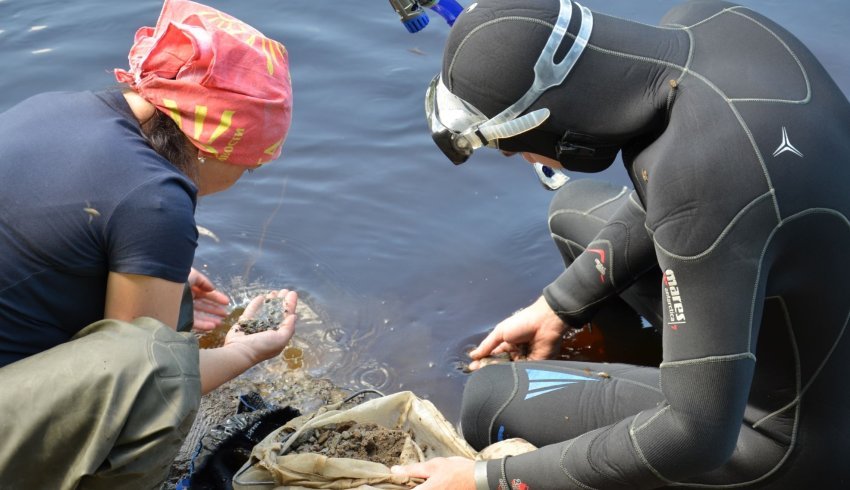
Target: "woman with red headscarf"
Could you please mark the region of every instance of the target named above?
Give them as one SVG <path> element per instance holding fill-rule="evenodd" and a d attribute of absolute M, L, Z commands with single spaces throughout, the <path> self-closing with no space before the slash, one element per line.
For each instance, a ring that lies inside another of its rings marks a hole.
<path fill-rule="evenodd" d="M 199 351 L 194 335 L 177 331 L 185 282 L 189 281 L 198 309 L 222 315 L 227 299 L 203 276 L 191 268 L 198 235 L 193 216 L 197 197 L 229 188 L 247 171 L 278 158 L 290 123 L 292 97 L 286 48 L 238 20 L 214 9 L 184 0 L 166 0 L 156 27 L 139 29 L 129 56 L 130 70 L 116 70 L 116 78 L 125 88 L 98 92 L 41 94 L 24 101 L 0 115 L 0 243 L 0 409 L 5 442 L 0 448 L 0 486 L 13 488 L 154 487 L 162 481 L 193 420 L 201 396 L 259 362 L 278 355 L 293 334 L 297 294 L 283 289 L 266 296 L 283 299 L 284 319 L 277 330 L 248 335 L 231 329 L 222 348 Z M 257 297 L 242 318 L 251 317 L 264 298 Z M 195 325 L 209 329 L 214 321 Z"/>

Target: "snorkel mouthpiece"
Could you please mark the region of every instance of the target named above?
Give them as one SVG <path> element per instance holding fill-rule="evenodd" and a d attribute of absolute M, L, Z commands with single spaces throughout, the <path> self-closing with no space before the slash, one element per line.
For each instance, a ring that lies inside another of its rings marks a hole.
<path fill-rule="evenodd" d="M 425 9 L 429 8 L 444 18 L 450 27 L 453 25 L 456 19 L 463 11 L 463 7 L 454 0 L 389 0 L 394 9 L 400 17 L 403 24 L 410 33 L 415 33 L 420 31 L 426 27 L 429 23 L 429 18 Z"/>

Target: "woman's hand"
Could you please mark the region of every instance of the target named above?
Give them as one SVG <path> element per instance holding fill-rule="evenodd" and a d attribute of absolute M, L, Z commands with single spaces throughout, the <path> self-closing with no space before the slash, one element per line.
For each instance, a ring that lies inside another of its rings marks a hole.
<path fill-rule="evenodd" d="M 194 329 L 201 332 L 206 332 L 212 330 L 221 324 L 223 318 L 228 315 L 228 310 L 224 307 L 229 304 L 229 300 L 227 296 L 216 289 L 214 285 L 205 275 L 193 268 L 192 268 L 189 275 L 188 281 L 191 291 L 193 299 L 194 317 Z"/>
<path fill-rule="evenodd" d="M 470 354 L 473 360 L 469 367 L 471 371 L 481 367 L 480 360 L 486 357 L 506 352 L 510 353 L 512 358 L 516 359 L 521 351 L 521 347 L 527 347 L 527 360 L 541 360 L 552 359 L 558 354 L 563 333 L 566 326 L 549 306 L 545 299 L 541 296 L 536 302 L 499 323 L 483 341 Z"/>
<path fill-rule="evenodd" d="M 296 320 L 297 293 L 285 289 L 254 298 L 247 307 L 237 323 L 230 329 L 225 338 L 224 347 L 240 349 L 247 354 L 254 364 L 271 358 L 279 354 L 287 344 L 293 334 Z M 277 329 L 272 329 L 248 335 L 239 328 L 239 322 L 243 322 L 254 318 L 262 307 L 265 299 L 283 298 L 281 305 L 282 311 L 282 320 Z"/>
<path fill-rule="evenodd" d="M 451 457 L 449 458 L 435 458 L 425 462 L 401 466 L 393 466 L 391 470 L 393 474 L 415 478 L 423 478 L 427 480 L 416 488 L 420 490 L 442 490 L 446 489 L 459 490 L 476 490 L 474 475 L 474 460 L 458 457 Z"/>

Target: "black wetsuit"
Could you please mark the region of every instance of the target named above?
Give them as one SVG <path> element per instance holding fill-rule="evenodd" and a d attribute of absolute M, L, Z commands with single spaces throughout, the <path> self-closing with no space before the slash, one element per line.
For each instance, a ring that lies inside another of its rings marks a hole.
<path fill-rule="evenodd" d="M 570 325 L 583 325 L 610 298 L 619 294 L 662 331 L 663 361 L 659 368 L 568 362 L 521 363 L 488 367 L 473 375 L 464 393 L 462 434 L 477 448 L 504 438 L 523 437 L 542 448 L 534 452 L 488 463 L 490 487 L 534 489 L 602 489 L 677 486 L 769 488 L 850 488 L 850 466 L 842 461 L 850 448 L 850 394 L 843 383 L 850 370 L 850 342 L 846 334 L 850 300 L 850 103 L 809 50 L 786 30 L 750 9 L 719 1 L 692 1 L 670 11 L 657 28 L 597 14 L 589 45 L 565 83 L 547 93 L 533 108 L 550 107 L 553 114 L 544 128 L 499 144 L 504 149 L 557 156 L 554 146 L 565 132 L 580 133 L 589 147 L 619 148 L 636 189 L 632 192 L 587 180 L 571 182 L 556 195 L 550 211 L 550 227 L 568 267 L 543 293 L 551 307 Z M 442 76 L 451 90 L 491 116 L 521 96 L 534 76 L 527 73 L 558 14 L 557 0 L 490 0 L 463 14 L 450 35 Z M 474 78 L 484 64 L 505 63 L 500 69 L 517 76 Z M 573 168 L 599 171 L 606 162 L 578 161 Z M 505 46 L 495 57 L 484 51 L 500 39 Z M 576 14 L 568 32 L 576 33 Z"/>

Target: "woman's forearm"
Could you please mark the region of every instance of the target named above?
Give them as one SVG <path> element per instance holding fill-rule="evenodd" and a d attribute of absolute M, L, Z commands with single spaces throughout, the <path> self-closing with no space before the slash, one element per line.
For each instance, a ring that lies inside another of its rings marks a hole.
<path fill-rule="evenodd" d="M 241 374 L 257 362 L 251 356 L 248 350 L 243 348 L 238 344 L 230 344 L 225 346 L 213 349 L 201 349 L 200 354 L 200 370 L 202 394 L 206 394 Z"/>

